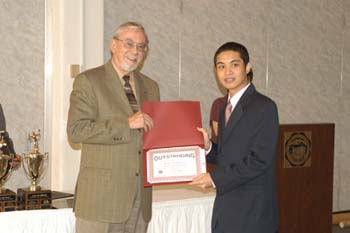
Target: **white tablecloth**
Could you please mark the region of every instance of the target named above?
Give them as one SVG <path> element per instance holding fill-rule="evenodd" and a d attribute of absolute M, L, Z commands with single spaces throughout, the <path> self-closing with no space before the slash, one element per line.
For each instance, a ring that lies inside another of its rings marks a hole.
<path fill-rule="evenodd" d="M 148 228 L 148 233 L 210 233 L 210 226 L 214 196 L 214 192 L 207 192 L 203 193 L 197 190 L 173 186 L 158 188 L 160 189 L 154 191 L 153 210 L 152 218 Z M 18 211 L 6 212 L 0 213 L 0 233 L 75 233 L 75 218 L 71 208 L 65 208 L 66 209 L 42 210 Z"/>
<path fill-rule="evenodd" d="M 211 233 L 211 223 L 212 211 L 214 196 L 210 196 L 212 197 L 207 197 L 190 199 L 158 202 L 153 202 L 153 210 L 152 219 L 149 224 L 147 233 Z"/>
<path fill-rule="evenodd" d="M 38 210 L 22 211 L 0 212 L 0 233 L 75 233 L 75 218 L 72 209 L 55 209 L 53 210 Z"/>

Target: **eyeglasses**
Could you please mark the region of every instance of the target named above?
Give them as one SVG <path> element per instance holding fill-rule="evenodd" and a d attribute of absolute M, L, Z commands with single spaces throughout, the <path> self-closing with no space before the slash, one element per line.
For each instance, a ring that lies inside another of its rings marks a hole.
<path fill-rule="evenodd" d="M 148 48 L 147 44 L 141 43 L 136 43 L 132 40 L 129 39 L 121 40 L 116 37 L 113 37 L 113 39 L 120 41 L 123 43 L 123 47 L 126 49 L 132 49 L 136 46 L 137 51 L 141 52 L 145 52 L 149 49 Z"/>

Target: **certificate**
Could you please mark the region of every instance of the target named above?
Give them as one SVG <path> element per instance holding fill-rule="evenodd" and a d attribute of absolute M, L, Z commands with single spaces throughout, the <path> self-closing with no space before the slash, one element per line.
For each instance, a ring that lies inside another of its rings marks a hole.
<path fill-rule="evenodd" d="M 185 147 L 179 147 L 156 149 L 152 149 L 148 151 L 146 155 L 147 167 L 147 180 L 151 185 L 165 183 L 184 182 L 191 181 L 193 177 L 206 172 L 205 150 L 197 146 L 189 146 Z"/>
<path fill-rule="evenodd" d="M 197 127 L 202 127 L 200 105 L 199 101 L 157 101 L 155 102 L 143 102 L 142 107 L 142 111 L 148 114 L 153 119 L 154 127 L 149 131 L 143 133 L 143 167 L 144 173 L 143 177 L 145 186 L 174 183 L 185 182 L 191 181 L 194 176 L 206 172 L 204 147 L 203 135 L 197 129 Z"/>

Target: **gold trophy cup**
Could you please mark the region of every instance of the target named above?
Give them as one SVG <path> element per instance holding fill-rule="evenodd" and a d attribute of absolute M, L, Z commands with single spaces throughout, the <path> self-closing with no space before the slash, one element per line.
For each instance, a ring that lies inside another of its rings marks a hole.
<path fill-rule="evenodd" d="M 12 169 L 12 159 L 14 158 L 9 155 L 3 154 L 2 150 L 1 152 L 0 150 L 0 193 L 2 193 L 6 192 L 6 190 L 3 186 L 6 180 L 11 173 Z"/>
<path fill-rule="evenodd" d="M 0 212 L 4 211 L 8 211 L 15 210 L 16 208 L 16 194 L 11 190 L 4 188 L 3 186 L 7 179 L 10 175 L 12 171 L 12 167 L 14 159 L 14 154 L 5 154 L 7 150 L 6 151 L 7 144 L 4 138 L 5 132 L 6 131 L 0 131 Z"/>
<path fill-rule="evenodd" d="M 29 136 L 29 140 L 32 145 L 32 151 L 28 153 L 22 153 L 22 162 L 24 170 L 27 176 L 31 181 L 31 185 L 27 188 L 22 188 L 18 189 L 17 193 L 18 203 L 18 209 L 22 210 L 23 209 L 29 210 L 32 209 L 51 209 L 51 196 L 52 194 L 50 190 L 44 190 L 39 186 L 39 182 L 47 168 L 48 157 L 48 153 L 41 153 L 39 149 L 40 131 L 39 129 L 37 133 L 33 132 Z"/>
<path fill-rule="evenodd" d="M 39 182 L 42 177 L 43 173 L 46 171 L 47 165 L 48 154 L 47 152 L 42 154 L 39 150 L 40 130 L 38 130 L 38 133 L 32 132 L 31 136 L 30 134 L 29 136 L 29 140 L 33 143 L 33 147 L 31 152 L 26 154 L 24 153 L 22 154 L 23 162 L 22 162 L 24 170 L 26 174 L 29 178 L 31 181 L 31 185 L 29 188 L 30 191 L 37 191 L 41 190 L 41 187 L 39 186 Z"/>

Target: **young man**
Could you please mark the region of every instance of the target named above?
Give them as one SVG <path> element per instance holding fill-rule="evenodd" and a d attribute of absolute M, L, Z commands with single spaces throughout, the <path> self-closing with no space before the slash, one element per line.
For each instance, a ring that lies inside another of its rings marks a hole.
<path fill-rule="evenodd" d="M 197 129 L 203 133 L 206 149 L 211 151 L 207 156 L 208 160 L 216 162 L 217 166 L 215 171 L 196 176 L 190 184 L 205 188 L 213 186 L 216 188 L 216 197 L 213 209 L 212 222 L 212 233 L 275 233 L 278 229 L 278 215 L 275 173 L 276 149 L 279 128 L 278 115 L 276 104 L 269 98 L 259 93 L 251 82 L 252 78 L 252 67 L 249 61 L 249 55 L 247 50 L 243 45 L 233 42 L 228 42 L 220 47 L 216 52 L 214 58 L 215 71 L 220 84 L 229 91 L 227 102 L 221 109 L 218 126 L 218 144 L 211 147 L 208 135 L 202 128 Z"/>
<path fill-rule="evenodd" d="M 129 22 L 118 27 L 110 41 L 110 47 L 112 58 L 104 65 L 84 72 L 75 78 L 70 100 L 70 105 L 67 128 L 68 137 L 71 142 L 82 143 L 81 161 L 79 174 L 76 187 L 75 214 L 77 218 L 77 233 L 105 233 L 118 232 L 122 233 L 147 232 L 147 223 L 151 219 L 152 189 L 143 187 L 142 142 L 143 130 L 147 131 L 152 129 L 153 122 L 150 116 L 140 111 L 142 101 L 158 101 L 160 97 L 157 83 L 136 70 L 144 58 L 147 51 L 148 41 L 144 28 L 139 23 Z"/>

